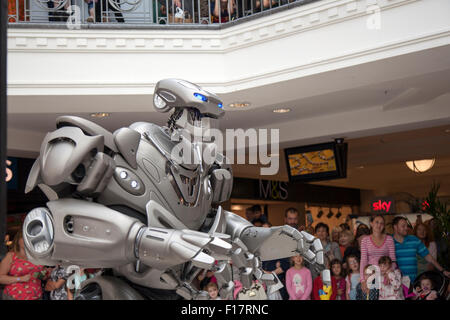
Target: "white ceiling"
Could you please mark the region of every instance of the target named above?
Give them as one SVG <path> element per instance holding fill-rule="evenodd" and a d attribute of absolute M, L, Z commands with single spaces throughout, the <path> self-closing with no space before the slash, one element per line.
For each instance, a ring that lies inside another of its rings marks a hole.
<path fill-rule="evenodd" d="M 250 101 L 251 107 L 240 110 L 228 110 L 220 123 L 220 128 L 279 128 L 282 148 L 329 141 L 335 138 L 344 137 L 349 141 L 349 170 L 347 179 L 320 183 L 323 184 L 377 190 L 408 191 L 422 194 L 435 178 L 444 182 L 442 191 L 450 195 L 450 186 L 444 186 L 450 179 L 450 134 L 444 132 L 450 127 L 450 45 L 439 47 L 345 68 L 247 89 L 220 94 L 225 104 L 236 101 Z M 10 155 L 23 156 L 37 155 L 42 138 L 46 132 L 54 130 L 56 116 L 70 114 L 89 118 L 89 112 L 111 112 L 111 116 L 103 119 L 90 119 L 111 131 L 138 121 L 146 121 L 164 125 L 168 115 L 155 112 L 152 106 L 152 94 L 144 95 L 14 96 L 8 96 L 8 147 Z M 435 168 L 419 177 L 408 170 L 402 161 L 431 157 L 437 157 Z M 259 170 L 254 166 L 235 167 L 236 176 L 258 177 Z M 289 107 L 292 111 L 286 114 L 274 114 L 271 110 L 277 107 Z M 275 178 L 282 180 L 287 179 L 284 162 L 281 158 L 280 174 Z"/>

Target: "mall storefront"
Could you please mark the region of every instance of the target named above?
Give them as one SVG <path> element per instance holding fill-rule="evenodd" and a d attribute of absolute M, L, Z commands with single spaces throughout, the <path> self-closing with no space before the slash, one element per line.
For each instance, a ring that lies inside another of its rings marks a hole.
<path fill-rule="evenodd" d="M 225 204 L 224 207 L 245 218 L 245 210 L 252 205 L 260 205 L 269 222 L 273 225 L 284 225 L 284 216 L 286 208 L 295 207 L 299 212 L 299 225 L 315 225 L 319 222 L 326 223 L 331 229 L 340 224 L 347 221 L 349 216 L 359 212 L 360 200 L 360 191 L 356 189 L 323 186 L 296 182 L 274 181 L 257 179 L 235 178 L 233 184 L 233 189 L 230 201 Z M 319 214 L 320 208 L 326 208 L 327 214 Z M 329 214 L 330 208 L 333 214 Z"/>

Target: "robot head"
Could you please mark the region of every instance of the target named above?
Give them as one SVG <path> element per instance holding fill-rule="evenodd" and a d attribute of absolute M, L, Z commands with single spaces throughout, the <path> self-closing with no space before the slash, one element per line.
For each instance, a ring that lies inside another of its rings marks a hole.
<path fill-rule="evenodd" d="M 186 109 L 193 113 L 197 112 L 197 118 L 209 117 L 212 118 L 217 119 L 223 116 L 224 112 L 222 103 L 218 97 L 194 84 L 184 80 L 176 79 L 165 79 L 160 81 L 156 84 L 153 101 L 155 109 L 161 112 L 167 112 L 172 109 Z"/>

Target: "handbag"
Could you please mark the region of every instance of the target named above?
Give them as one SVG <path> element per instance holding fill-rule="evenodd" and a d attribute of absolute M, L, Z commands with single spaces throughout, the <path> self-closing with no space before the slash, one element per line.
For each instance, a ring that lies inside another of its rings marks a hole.
<path fill-rule="evenodd" d="M 237 296 L 237 300 L 267 300 L 267 295 L 263 286 L 263 285 L 255 281 L 249 289 L 243 288 L 240 290 Z"/>

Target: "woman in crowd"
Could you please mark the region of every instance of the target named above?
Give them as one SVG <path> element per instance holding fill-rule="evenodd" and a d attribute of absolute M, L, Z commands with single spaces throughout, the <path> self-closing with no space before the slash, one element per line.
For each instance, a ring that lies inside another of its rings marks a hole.
<path fill-rule="evenodd" d="M 340 236 L 338 240 L 341 254 L 344 258 L 345 257 L 345 253 L 348 248 L 353 247 L 354 243 L 354 237 L 351 231 L 347 230 L 343 230 L 340 234 Z"/>
<path fill-rule="evenodd" d="M 329 228 L 327 224 L 323 223 L 318 223 L 315 228 L 315 233 L 317 238 L 319 238 L 321 242 L 324 249 L 324 253 L 330 261 L 337 259 L 341 260 L 342 258 L 339 248 L 339 245 L 335 242 L 329 241 Z"/>
<path fill-rule="evenodd" d="M 414 228 L 414 235 L 422 241 L 425 245 L 429 251 L 429 252 L 434 259 L 437 259 L 437 248 L 436 243 L 433 239 L 432 234 L 428 227 L 422 223 L 417 223 Z M 417 258 L 418 260 L 418 275 L 428 270 L 433 270 L 434 266 L 423 258 L 419 254 Z"/>
<path fill-rule="evenodd" d="M 328 259 L 329 262 L 335 259 L 342 259 L 338 244 L 335 242 L 329 242 L 329 228 L 327 224 L 320 222 L 315 227 L 314 231 L 316 237 L 319 238 L 323 246 L 324 258 Z M 311 269 L 313 281 L 319 275 L 318 272 L 313 269 Z"/>
<path fill-rule="evenodd" d="M 396 263 L 395 246 L 393 238 L 385 233 L 385 224 L 384 217 L 380 215 L 371 216 L 370 222 L 371 228 L 371 234 L 362 238 L 361 243 L 361 252 L 360 275 L 361 286 L 364 293 L 368 294 L 368 290 L 366 281 L 367 277 L 363 272 L 368 264 L 378 266 L 379 259 L 383 256 L 389 256 L 393 263 L 393 267 L 396 268 Z"/>
<path fill-rule="evenodd" d="M 337 226 L 333 228 L 331 234 L 331 242 L 335 242 L 337 243 L 339 242 L 340 234 L 343 231 L 341 227 Z"/>
<path fill-rule="evenodd" d="M 363 224 L 359 224 L 356 230 L 355 239 L 357 242 L 358 247 L 360 250 L 361 246 L 361 241 L 364 236 L 369 235 L 371 234 L 370 229 L 367 225 Z"/>
<path fill-rule="evenodd" d="M 36 265 L 28 261 L 25 252 L 22 231 L 19 231 L 16 235 L 14 239 L 11 252 L 9 252 L 1 262 L 0 267 L 0 284 L 6 285 L 3 292 L 3 300 L 41 300 L 43 295 L 41 280 L 42 279 L 46 278 L 47 271 L 44 266 Z"/>

